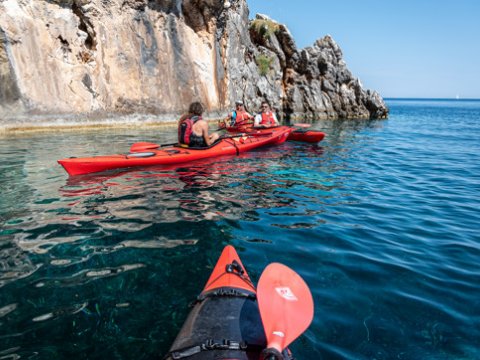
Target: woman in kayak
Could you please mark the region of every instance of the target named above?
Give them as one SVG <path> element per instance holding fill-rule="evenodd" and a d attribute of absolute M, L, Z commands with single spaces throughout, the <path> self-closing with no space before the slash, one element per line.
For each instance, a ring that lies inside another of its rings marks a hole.
<path fill-rule="evenodd" d="M 203 105 L 199 102 L 193 102 L 190 106 L 187 114 L 185 114 L 180 118 L 178 128 L 178 140 L 180 145 L 196 148 L 207 147 L 213 144 L 220 136 L 216 133 L 209 135 L 208 124 L 205 120 L 202 119 L 202 115 L 204 111 Z"/>
<path fill-rule="evenodd" d="M 274 112 L 271 111 L 270 105 L 267 101 L 263 101 L 261 105 L 261 113 L 257 114 L 255 118 L 254 127 L 257 128 L 268 128 L 276 126 L 280 125 L 279 124 L 278 120 Z"/>

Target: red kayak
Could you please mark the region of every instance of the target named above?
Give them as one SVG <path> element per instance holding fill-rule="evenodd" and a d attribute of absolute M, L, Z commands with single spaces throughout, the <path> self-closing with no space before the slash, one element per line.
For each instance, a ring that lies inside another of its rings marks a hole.
<path fill-rule="evenodd" d="M 310 291 L 298 274 L 281 264 L 270 264 L 261 275 L 257 290 L 253 284 L 234 248 L 228 244 L 224 249 L 211 275 L 177 336 L 164 360 L 182 359 L 191 360 L 221 359 L 236 360 L 280 359 L 287 360 L 293 359 L 287 346 L 307 329 L 313 318 L 313 302 Z"/>
<path fill-rule="evenodd" d="M 297 129 L 299 130 L 295 130 L 290 133 L 287 140 L 294 141 L 306 142 L 311 143 L 317 143 L 323 140 L 325 136 L 325 133 L 320 131 Z"/>
<path fill-rule="evenodd" d="M 307 130 L 303 128 L 297 129 L 294 127 L 288 127 L 292 129 L 289 135 L 287 140 L 292 141 L 297 141 L 311 143 L 317 143 L 323 140 L 325 136 L 325 133 L 320 131 L 314 130 Z M 240 132 L 245 133 L 259 133 L 271 131 L 274 128 L 260 129 L 255 129 L 250 126 L 243 126 L 239 127 L 229 127 L 225 129 L 231 133 L 236 133 Z M 276 128 L 274 129 L 282 128 L 287 126 L 274 127 Z"/>
<path fill-rule="evenodd" d="M 162 165 L 169 165 L 188 162 L 196 160 L 225 155 L 234 155 L 267 145 L 273 145 L 282 143 L 286 141 L 292 129 L 287 127 L 280 127 L 257 133 L 251 134 L 240 134 L 223 138 L 210 147 L 198 149 L 173 146 L 166 147 L 159 149 L 161 145 L 149 143 L 139 143 L 132 145 L 129 154 L 123 154 L 82 158 L 66 158 L 57 161 L 71 175 L 76 175 L 100 172 L 113 169 L 137 167 L 141 166 Z"/>

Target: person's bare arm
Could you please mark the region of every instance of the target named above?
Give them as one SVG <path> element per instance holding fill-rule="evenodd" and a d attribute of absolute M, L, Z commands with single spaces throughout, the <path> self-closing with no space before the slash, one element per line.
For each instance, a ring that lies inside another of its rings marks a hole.
<path fill-rule="evenodd" d="M 199 123 L 200 127 L 201 127 L 202 135 L 207 146 L 210 146 L 211 144 L 210 138 L 208 132 L 208 124 L 206 121 L 202 120 L 201 119 L 201 123 Z"/>

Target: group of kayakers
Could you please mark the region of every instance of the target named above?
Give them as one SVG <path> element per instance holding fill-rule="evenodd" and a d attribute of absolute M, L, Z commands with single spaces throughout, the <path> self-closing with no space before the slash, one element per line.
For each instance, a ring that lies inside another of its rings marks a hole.
<path fill-rule="evenodd" d="M 266 101 L 261 102 L 261 109 L 259 113 L 255 116 L 251 115 L 245 109 L 243 101 L 237 101 L 235 105 L 236 105 L 236 109 L 230 113 L 228 117 L 224 121 L 225 126 L 230 127 L 235 127 L 239 128 L 253 125 L 254 128 L 268 128 L 274 126 L 278 126 L 279 124 L 278 120 L 275 113 L 271 109 L 270 104 Z"/>
<path fill-rule="evenodd" d="M 201 148 L 210 146 L 221 137 L 217 132 L 210 134 L 208 124 L 202 117 L 204 110 L 203 105 L 199 102 L 192 102 L 189 107 L 188 112 L 181 117 L 178 123 L 178 140 L 180 145 L 187 146 L 191 148 Z M 272 110 L 268 101 L 262 101 L 260 112 L 254 116 L 247 112 L 242 101 L 236 101 L 234 110 L 224 119 L 219 122 L 220 128 L 234 128 L 240 131 L 245 131 L 249 128 L 268 128 L 278 126 L 279 122 L 276 115 Z"/>

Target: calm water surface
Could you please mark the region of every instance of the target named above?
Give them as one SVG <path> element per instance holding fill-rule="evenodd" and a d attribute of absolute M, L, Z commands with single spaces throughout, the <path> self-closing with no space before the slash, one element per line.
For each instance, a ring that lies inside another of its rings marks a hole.
<path fill-rule="evenodd" d="M 315 320 L 307 332 L 291 346 L 298 359 L 480 359 L 480 101 L 390 101 L 391 116 L 388 121 L 320 122 L 313 125 L 329 134 L 318 146 L 291 143 L 234 157 L 219 158 L 170 168 L 161 167 L 69 178 L 55 160 L 62 157 L 126 152 L 131 143 L 138 141 L 173 142 L 176 130 L 134 130 L 41 134 L 0 139 L 0 359 L 150 359 L 166 353 L 188 312 L 187 304 L 199 293 L 224 245 L 234 245 L 255 282 L 268 262 L 281 262 L 297 270 L 309 284 L 315 299 Z"/>

